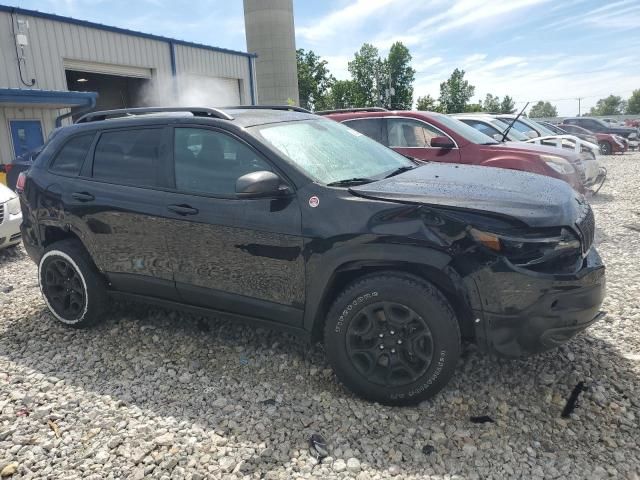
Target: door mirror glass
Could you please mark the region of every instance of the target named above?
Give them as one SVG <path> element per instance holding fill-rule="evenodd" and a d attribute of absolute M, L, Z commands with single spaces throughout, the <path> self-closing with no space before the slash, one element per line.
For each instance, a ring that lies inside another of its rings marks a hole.
<path fill-rule="evenodd" d="M 436 148 L 450 149 L 455 147 L 455 145 L 451 139 L 447 137 L 443 136 L 438 136 L 431 138 L 430 145 L 430 146 Z"/>
<path fill-rule="evenodd" d="M 281 188 L 282 181 L 278 175 L 270 171 L 258 171 L 243 175 L 236 180 L 236 194 L 249 197 L 259 197 L 279 195 L 286 191 L 286 188 Z"/>

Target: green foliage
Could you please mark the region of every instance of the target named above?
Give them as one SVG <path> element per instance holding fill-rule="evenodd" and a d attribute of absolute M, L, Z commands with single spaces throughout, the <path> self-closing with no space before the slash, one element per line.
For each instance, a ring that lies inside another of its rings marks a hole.
<path fill-rule="evenodd" d="M 482 105 L 483 110 L 479 110 L 482 111 L 496 113 L 500 112 L 500 100 L 498 96 L 494 96 L 491 94 L 487 94 L 484 101 Z M 469 111 L 477 111 L 475 110 L 466 110 Z"/>
<path fill-rule="evenodd" d="M 312 110 L 326 108 L 327 98 L 329 91 L 335 80 L 327 68 L 327 61 L 323 60 L 311 50 L 298 49 L 296 53 L 297 59 L 298 83 L 300 102 L 300 106 Z"/>
<path fill-rule="evenodd" d="M 378 49 L 371 44 L 365 43 L 355 55 L 354 60 L 348 62 L 348 70 L 352 77 L 353 87 L 353 92 L 355 99 L 355 106 L 362 107 L 380 106 L 381 86 L 384 74 L 384 65 L 379 56 Z"/>
<path fill-rule="evenodd" d="M 595 107 L 592 107 L 590 111 L 590 115 L 594 116 L 601 115 L 614 115 L 621 114 L 625 112 L 627 106 L 625 101 L 619 96 L 611 95 L 603 99 L 598 100 Z"/>
<path fill-rule="evenodd" d="M 391 47 L 387 58 L 384 62 L 384 70 L 386 74 L 382 81 L 386 83 L 381 86 L 383 104 L 388 108 L 404 110 L 411 108 L 413 101 L 413 84 L 415 76 L 415 71 L 411 66 L 411 61 L 412 57 L 407 48 L 400 42 L 395 42 Z"/>
<path fill-rule="evenodd" d="M 516 112 L 515 103 L 511 97 L 507 95 L 505 95 L 505 96 L 500 104 L 500 110 L 499 108 L 500 113 L 507 114 L 512 114 Z"/>
<path fill-rule="evenodd" d="M 548 102 L 539 101 L 533 106 L 531 108 L 529 112 L 529 118 L 539 118 L 558 117 L 557 108 Z"/>
<path fill-rule="evenodd" d="M 331 109 L 352 108 L 357 106 L 356 99 L 356 84 L 351 80 L 338 80 L 333 83 L 327 99 L 326 109 Z"/>
<path fill-rule="evenodd" d="M 465 71 L 456 68 L 448 80 L 440 84 L 440 93 L 439 102 L 444 113 L 460 113 L 465 112 L 467 103 L 473 96 L 475 92 L 475 87 L 469 84 L 464 78 Z"/>
<path fill-rule="evenodd" d="M 626 114 L 640 114 L 640 89 L 638 89 L 633 91 L 631 96 L 627 102 L 627 107 Z"/>
<path fill-rule="evenodd" d="M 422 111 L 426 111 L 441 112 L 440 107 L 435 99 L 430 95 L 425 95 L 427 96 L 418 97 L 416 103 L 416 109 Z"/>

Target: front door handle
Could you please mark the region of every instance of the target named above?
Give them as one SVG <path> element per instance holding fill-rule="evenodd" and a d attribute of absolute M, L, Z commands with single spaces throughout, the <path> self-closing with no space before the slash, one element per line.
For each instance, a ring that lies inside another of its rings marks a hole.
<path fill-rule="evenodd" d="M 168 205 L 168 209 L 173 212 L 177 213 L 181 215 L 193 215 L 198 214 L 199 210 L 188 205 Z"/>
<path fill-rule="evenodd" d="M 72 198 L 82 202 L 87 202 L 92 201 L 96 198 L 91 194 L 86 192 L 75 192 L 71 194 Z"/>

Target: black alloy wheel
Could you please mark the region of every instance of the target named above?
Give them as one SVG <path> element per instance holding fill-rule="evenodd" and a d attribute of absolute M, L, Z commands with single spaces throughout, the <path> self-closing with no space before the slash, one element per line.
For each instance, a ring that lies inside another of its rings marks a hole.
<path fill-rule="evenodd" d="M 53 310 L 61 317 L 69 321 L 80 319 L 85 309 L 87 296 L 85 287 L 82 278 L 79 273 L 69 261 L 61 257 L 52 257 L 46 260 L 42 270 L 43 277 L 42 290 L 49 302 Z"/>
<path fill-rule="evenodd" d="M 433 362 L 434 344 L 431 331 L 425 320 L 408 306 L 399 303 L 384 301 L 368 305 L 355 315 L 346 332 L 347 352 L 353 364 L 359 372 L 372 383 L 387 387 L 403 386 L 414 382 L 423 376 Z"/>

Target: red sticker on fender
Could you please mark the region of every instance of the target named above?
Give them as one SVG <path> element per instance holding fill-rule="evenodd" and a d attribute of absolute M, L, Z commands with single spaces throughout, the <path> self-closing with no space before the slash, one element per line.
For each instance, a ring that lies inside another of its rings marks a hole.
<path fill-rule="evenodd" d="M 320 202 L 319 198 L 317 196 L 313 196 L 309 198 L 309 206 L 313 208 L 315 208 L 319 206 L 319 202 Z"/>

